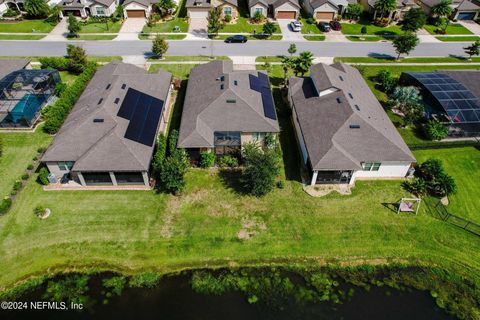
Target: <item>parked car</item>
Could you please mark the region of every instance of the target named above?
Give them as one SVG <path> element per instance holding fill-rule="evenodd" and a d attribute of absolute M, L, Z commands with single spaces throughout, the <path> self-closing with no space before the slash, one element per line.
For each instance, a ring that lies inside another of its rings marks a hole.
<path fill-rule="evenodd" d="M 302 28 L 302 23 L 297 20 L 295 20 L 290 23 L 290 28 L 291 26 L 292 31 L 296 32 L 300 32 Z"/>
<path fill-rule="evenodd" d="M 328 32 L 332 29 L 331 28 L 328 22 L 320 22 L 319 21 L 318 26 L 323 32 Z"/>
<path fill-rule="evenodd" d="M 243 43 L 247 42 L 247 37 L 243 35 L 234 35 L 229 37 L 224 41 L 227 43 Z"/>
<path fill-rule="evenodd" d="M 342 27 L 340 22 L 338 21 L 330 21 L 330 26 L 332 30 L 336 31 L 340 31 Z"/>

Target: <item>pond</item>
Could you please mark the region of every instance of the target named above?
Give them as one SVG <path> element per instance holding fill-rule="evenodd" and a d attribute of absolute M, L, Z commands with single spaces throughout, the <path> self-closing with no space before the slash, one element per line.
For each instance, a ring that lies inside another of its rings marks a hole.
<path fill-rule="evenodd" d="M 180 275 L 163 277 L 154 288 L 137 288 L 125 287 L 121 295 L 109 297 L 108 303 L 103 303 L 104 292 L 101 285 L 101 276 L 93 276 L 89 282 L 89 292 L 93 305 L 88 311 L 60 311 L 36 310 L 0 312 L 0 319 L 73 319 L 136 319 L 157 318 L 173 320 L 178 319 L 206 319 L 211 320 L 220 319 L 239 320 L 274 319 L 278 320 L 289 319 L 372 319 L 455 319 L 439 308 L 428 292 L 416 290 L 397 290 L 386 286 L 372 287 L 368 290 L 344 283 L 342 289 L 349 290 L 353 293 L 340 304 L 326 301 L 318 302 L 299 303 L 294 299 L 286 298 L 279 303 L 263 303 L 261 298 L 253 304 L 243 293 L 231 291 L 218 295 L 199 293 L 192 289 L 191 274 L 184 273 Z M 42 294 L 46 288 L 45 284 L 33 292 L 16 301 L 44 301 Z M 270 294 L 276 295 L 277 291 Z"/>

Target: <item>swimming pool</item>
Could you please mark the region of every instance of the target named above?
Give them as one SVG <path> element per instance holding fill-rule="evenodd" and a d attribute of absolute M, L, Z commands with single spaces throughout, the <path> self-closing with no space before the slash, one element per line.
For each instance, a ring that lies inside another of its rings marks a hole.
<path fill-rule="evenodd" d="M 18 123 L 24 120 L 30 123 L 37 113 L 41 108 L 45 101 L 48 99 L 49 95 L 43 94 L 28 94 L 21 98 L 21 99 L 15 106 L 10 113 L 10 119 L 14 123 Z"/>

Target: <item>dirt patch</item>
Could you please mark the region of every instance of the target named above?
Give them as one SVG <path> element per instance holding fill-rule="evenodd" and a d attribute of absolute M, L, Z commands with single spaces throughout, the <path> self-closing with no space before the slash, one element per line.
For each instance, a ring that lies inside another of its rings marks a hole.
<path fill-rule="evenodd" d="M 251 217 L 244 217 L 242 220 L 242 228 L 238 233 L 237 235 L 238 239 L 243 240 L 247 240 L 258 234 L 263 231 L 267 230 L 267 228 L 266 224 L 261 218 L 253 216 L 249 216 Z"/>

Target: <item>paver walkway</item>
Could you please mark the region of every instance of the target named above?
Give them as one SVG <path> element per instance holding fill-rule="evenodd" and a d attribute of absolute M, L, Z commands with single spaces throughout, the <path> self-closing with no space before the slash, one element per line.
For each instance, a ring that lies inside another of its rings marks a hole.
<path fill-rule="evenodd" d="M 480 24 L 477 23 L 473 21 L 468 21 L 458 20 L 458 24 L 459 23 L 466 28 L 472 32 L 476 35 L 480 35 Z"/>
<path fill-rule="evenodd" d="M 138 36 L 141 32 L 146 22 L 146 19 L 142 18 L 129 18 L 124 21 L 124 22 L 119 32 L 118 36 L 114 39 L 115 41 L 124 40 L 139 40 Z"/>
<path fill-rule="evenodd" d="M 189 40 L 203 40 L 208 38 L 208 34 L 207 32 L 208 28 L 208 23 L 206 18 L 190 18 L 189 25 L 188 33 L 186 39 Z"/>
<path fill-rule="evenodd" d="M 282 36 L 282 40 L 285 41 L 305 41 L 301 32 L 296 32 L 292 31 L 290 25 L 289 25 L 292 20 L 282 19 L 278 19 L 277 21 L 281 30 Z"/>
<path fill-rule="evenodd" d="M 41 40 L 46 41 L 64 41 L 68 35 L 67 20 L 66 18 L 63 18 L 52 30 L 47 36 L 41 39 Z"/>

